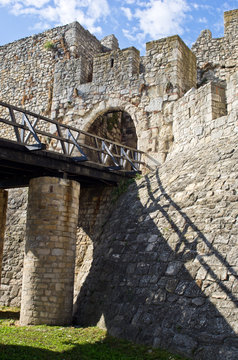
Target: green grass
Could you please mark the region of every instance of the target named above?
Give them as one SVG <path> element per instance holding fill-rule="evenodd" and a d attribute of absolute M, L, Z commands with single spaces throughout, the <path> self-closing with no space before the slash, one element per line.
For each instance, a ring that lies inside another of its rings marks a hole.
<path fill-rule="evenodd" d="M 163 350 L 155 349 L 148 347 L 136 345 L 130 342 L 116 339 L 107 335 L 106 331 L 101 330 L 95 327 L 85 328 L 64 327 L 54 326 L 36 326 L 20 327 L 18 324 L 19 310 L 15 308 L 6 308 L 0 307 L 0 360 L 90 360 L 185 360 L 184 358 L 173 355 Z"/>

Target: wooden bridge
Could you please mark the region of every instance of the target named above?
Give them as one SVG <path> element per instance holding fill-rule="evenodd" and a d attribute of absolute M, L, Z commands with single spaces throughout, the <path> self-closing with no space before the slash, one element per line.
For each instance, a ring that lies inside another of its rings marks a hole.
<path fill-rule="evenodd" d="M 116 183 L 126 176 L 134 176 L 140 169 L 143 164 L 142 159 L 143 152 L 103 138 L 64 124 L 32 112 L 8 104 L 0 101 L 0 188 L 7 188 L 27 186 L 31 178 L 41 176 L 47 176 L 60 177 L 79 181 L 82 184 L 89 185 L 98 181 L 108 183 Z"/>
<path fill-rule="evenodd" d="M 143 152 L 80 130 L 74 127 L 63 124 L 26 110 L 0 102 L 0 270 L 3 256 L 3 241 L 8 199 L 8 193 L 5 189 L 14 187 L 29 186 L 27 208 L 26 241 L 25 246 L 20 325 L 40 324 L 61 325 L 70 324 L 72 319 L 74 270 L 77 231 L 80 203 L 82 207 L 83 196 L 79 202 L 81 187 L 95 185 L 99 182 L 109 184 L 117 184 L 123 177 L 135 175 L 143 164 L 142 159 Z M 93 217 L 97 213 L 99 205 L 96 201 Z"/>

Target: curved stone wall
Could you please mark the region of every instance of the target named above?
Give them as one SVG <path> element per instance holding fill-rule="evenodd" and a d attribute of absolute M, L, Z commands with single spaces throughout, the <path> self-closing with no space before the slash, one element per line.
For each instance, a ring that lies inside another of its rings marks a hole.
<path fill-rule="evenodd" d="M 198 360 L 238 359 L 237 316 L 238 291 L 237 230 L 238 223 L 237 188 L 238 152 L 235 146 L 236 138 L 210 142 L 189 151 L 169 160 L 153 173 L 144 177 L 129 188 L 128 192 L 119 199 L 99 239 L 95 239 L 92 265 L 78 296 L 75 315 L 75 323 L 86 326 L 98 324 L 107 328 L 110 334 L 140 342 L 168 348 Z"/>

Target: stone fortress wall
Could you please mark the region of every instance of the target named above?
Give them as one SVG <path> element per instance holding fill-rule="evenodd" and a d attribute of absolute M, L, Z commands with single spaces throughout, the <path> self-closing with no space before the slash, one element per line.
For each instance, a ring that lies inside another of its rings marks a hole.
<path fill-rule="evenodd" d="M 213 39 L 209 30 L 203 31 L 190 51 L 177 35 L 146 44 L 146 55 L 141 58 L 137 49 L 131 48 L 120 50 L 115 36 L 109 36 L 100 42 L 76 22 L 44 33 L 0 47 L 0 64 L 1 100 L 32 110 L 86 130 L 99 131 L 98 118 L 109 120 L 116 112 L 125 113 L 134 125 L 138 148 L 147 152 L 161 163 L 160 169 L 133 185 L 130 194 L 115 204 L 113 190 L 109 188 L 95 189 L 81 189 L 75 280 L 75 321 L 80 324 L 98 324 L 107 328 L 110 333 L 144 343 L 163 346 L 199 359 L 237 359 L 237 263 L 235 255 L 237 251 L 237 188 L 236 184 L 237 164 L 238 103 L 237 40 L 238 10 L 224 13 L 225 29 L 223 38 Z M 10 190 L 5 240 L 0 303 L 6 305 L 20 305 L 26 207 L 26 189 Z M 105 127 L 108 137 L 120 141 L 122 132 L 115 127 Z"/>
<path fill-rule="evenodd" d="M 103 47 L 97 39 L 77 23 L 72 24 L 56 28 L 37 35 L 22 39 L 0 47 L 1 67 L 1 99 L 6 102 L 13 103 L 17 106 L 24 106 L 45 115 L 50 115 L 53 90 L 53 80 L 55 65 L 56 63 L 65 59 L 70 59 L 77 58 L 79 63 L 80 82 L 86 81 L 87 77 L 90 72 L 89 68 L 92 67 L 92 59 L 96 52 L 103 52 Z"/>
<path fill-rule="evenodd" d="M 1 47 L 0 51 L 1 63 L 0 68 L 2 100 L 52 117 L 78 126 L 86 131 L 99 115 L 120 109 L 127 112 L 131 117 L 136 127 L 139 148 L 150 153 L 162 163 L 169 152 L 176 148 L 176 131 L 171 132 L 171 125 L 176 123 L 177 109 L 181 109 L 185 118 L 188 111 L 192 124 L 197 118 L 195 104 L 200 103 L 197 108 L 206 109 L 208 122 L 227 114 L 226 105 L 233 101 L 231 90 L 223 94 L 213 86 L 196 90 L 196 78 L 198 73 L 198 84 L 204 84 L 209 80 L 214 80 L 222 86 L 234 87 L 235 75 L 237 68 L 236 58 L 237 40 L 235 35 L 237 30 L 236 11 L 225 13 L 225 36 L 220 39 L 212 39 L 210 31 L 204 30 L 192 48 L 194 54 L 190 51 L 179 37 L 175 36 L 147 43 L 145 56 L 141 57 L 135 48 L 120 50 L 114 36 L 107 37 L 101 43 L 93 36 L 76 23 L 57 28 Z M 189 110 L 184 112 L 177 100 L 194 87 L 193 96 L 186 96 L 185 101 Z M 185 140 L 178 134 L 178 144 Z M 196 66 L 196 58 L 198 65 L 198 72 Z M 203 133 L 202 139 L 207 135 Z"/>
<path fill-rule="evenodd" d="M 237 30 L 237 9 L 232 11 L 229 11 L 224 14 L 224 37 L 216 39 L 212 38 L 211 30 L 206 30 L 202 31 L 195 44 L 193 45 L 192 50 L 196 56 L 198 68 L 198 82 L 202 83 L 208 80 L 215 80 L 218 82 L 223 82 L 227 80 L 227 75 L 237 71 L 237 63 L 236 59 L 237 49 L 237 36 L 234 36 Z"/>

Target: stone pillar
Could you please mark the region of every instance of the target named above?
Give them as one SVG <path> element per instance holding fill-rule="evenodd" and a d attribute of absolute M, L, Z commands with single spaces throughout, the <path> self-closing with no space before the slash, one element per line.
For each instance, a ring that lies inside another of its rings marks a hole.
<path fill-rule="evenodd" d="M 39 324 L 58 325 L 69 325 L 72 320 L 74 273 L 76 241 L 76 231 L 78 220 L 78 213 L 80 185 L 74 181 L 49 177 L 31 179 L 29 187 L 26 233 L 26 239 L 24 263 L 20 321 L 21 325 Z"/>
<path fill-rule="evenodd" d="M 4 190 L 0 189 L 0 286 L 1 284 L 1 274 L 2 266 L 3 250 L 4 238 L 6 219 L 7 204 L 8 196 L 8 192 Z"/>

